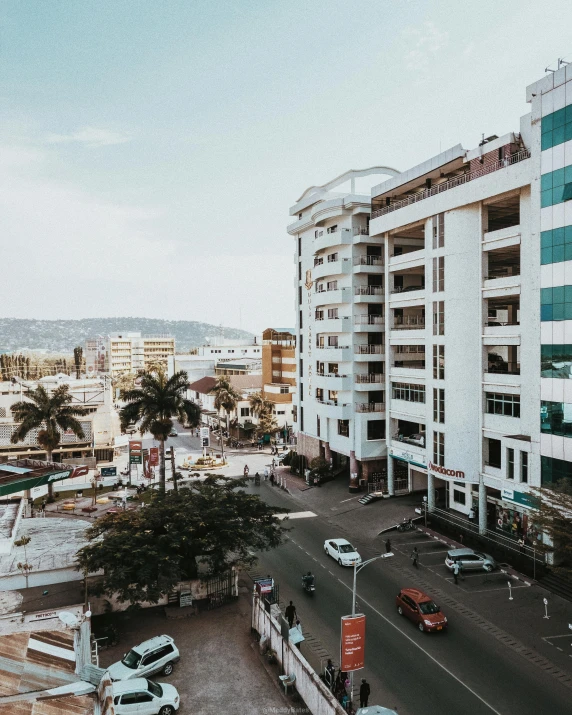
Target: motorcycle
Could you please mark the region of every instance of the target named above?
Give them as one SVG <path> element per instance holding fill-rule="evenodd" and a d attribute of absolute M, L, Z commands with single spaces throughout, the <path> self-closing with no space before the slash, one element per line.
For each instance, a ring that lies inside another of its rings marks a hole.
<path fill-rule="evenodd" d="M 304 576 L 302 578 L 302 585 L 304 590 L 311 595 L 314 595 L 315 589 L 314 577 L 309 578 Z"/>
<path fill-rule="evenodd" d="M 404 519 L 402 523 L 397 526 L 397 531 L 399 532 L 403 532 L 416 529 L 414 523 L 413 525 L 412 519 Z"/>

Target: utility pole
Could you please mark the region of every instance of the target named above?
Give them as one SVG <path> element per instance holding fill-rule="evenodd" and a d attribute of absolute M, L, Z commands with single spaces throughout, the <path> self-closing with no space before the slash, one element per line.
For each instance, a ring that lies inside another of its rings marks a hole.
<path fill-rule="evenodd" d="M 174 490 L 176 492 L 178 491 L 176 475 L 175 456 L 175 451 L 174 446 L 170 446 L 170 454 L 173 480 Z"/>

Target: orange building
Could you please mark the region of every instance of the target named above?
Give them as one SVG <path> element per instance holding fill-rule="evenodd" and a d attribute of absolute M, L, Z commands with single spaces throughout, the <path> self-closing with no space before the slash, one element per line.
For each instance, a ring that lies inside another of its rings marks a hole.
<path fill-rule="evenodd" d="M 262 393 L 264 398 L 274 403 L 274 410 L 278 426 L 285 431 L 293 426 L 293 406 L 292 397 L 296 390 L 296 381 L 295 334 L 293 329 L 277 328 L 269 328 L 263 331 L 262 340 Z"/>

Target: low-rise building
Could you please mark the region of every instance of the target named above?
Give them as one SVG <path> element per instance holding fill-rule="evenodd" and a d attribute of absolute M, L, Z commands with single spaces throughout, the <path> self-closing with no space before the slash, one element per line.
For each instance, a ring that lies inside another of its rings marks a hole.
<path fill-rule="evenodd" d="M 175 338 L 168 335 L 143 335 L 139 332 L 122 332 L 109 335 L 105 337 L 100 336 L 86 341 L 86 370 L 88 375 L 107 373 L 114 377 L 124 373 L 135 373 L 146 370 L 152 365 L 158 363 L 167 369 L 169 357 L 175 355 Z"/>

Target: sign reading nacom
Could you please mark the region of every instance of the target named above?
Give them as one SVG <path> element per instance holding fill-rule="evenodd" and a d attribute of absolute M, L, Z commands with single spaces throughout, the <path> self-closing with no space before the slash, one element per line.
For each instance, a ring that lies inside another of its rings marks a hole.
<path fill-rule="evenodd" d="M 456 480 L 460 480 L 465 479 L 465 474 L 463 471 L 450 469 L 437 465 L 435 465 L 431 462 L 429 462 L 428 467 L 429 470 L 445 478 L 449 477 Z"/>

